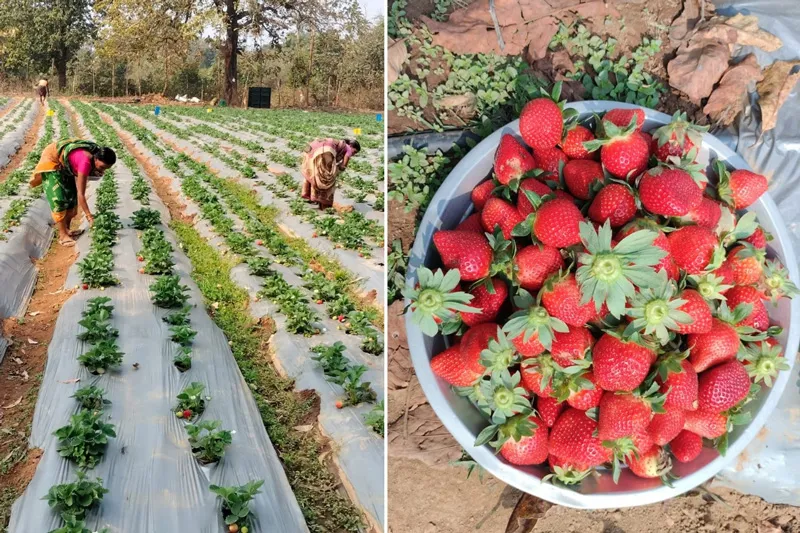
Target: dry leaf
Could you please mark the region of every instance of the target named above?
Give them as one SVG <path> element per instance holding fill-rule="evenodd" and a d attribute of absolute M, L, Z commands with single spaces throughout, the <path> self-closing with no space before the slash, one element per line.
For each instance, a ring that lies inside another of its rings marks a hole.
<path fill-rule="evenodd" d="M 292 429 L 301 433 L 305 433 L 310 431 L 313 429 L 313 425 L 299 425 L 301 426 L 296 426 Z"/>
<path fill-rule="evenodd" d="M 548 50 L 548 46 L 553 36 L 558 32 L 558 20 L 553 17 L 544 17 L 530 24 L 527 29 L 532 37 L 528 46 L 528 56 L 529 61 L 544 58 Z"/>
<path fill-rule="evenodd" d="M 72 384 L 80 382 L 80 379 L 78 378 L 74 378 L 66 380 L 62 381 L 59 381 L 59 383 L 68 384 Z"/>
<path fill-rule="evenodd" d="M 700 19 L 700 0 L 684 0 L 683 5 L 683 9 L 679 16 L 673 20 L 669 32 L 669 37 L 675 47 L 688 36 L 690 31 L 693 29 Z"/>
<path fill-rule="evenodd" d="M 14 356 L 13 360 L 15 363 L 20 365 L 24 363 L 24 362 L 21 358 L 15 357 Z"/>
<path fill-rule="evenodd" d="M 727 68 L 730 55 L 729 47 L 721 41 L 701 39 L 693 39 L 679 49 L 675 58 L 668 63 L 667 68 L 670 85 L 686 94 L 694 104 L 700 104 L 701 99 L 710 95 L 715 85 Z"/>
<path fill-rule="evenodd" d="M 40 312 L 42 311 L 36 311 L 34 312 L 30 312 L 29 315 L 34 317 L 42 313 Z"/>
<path fill-rule="evenodd" d="M 723 76 L 718 87 L 712 93 L 703 109 L 704 113 L 710 116 L 716 122 L 727 126 L 731 124 L 742 109 L 749 85 L 763 79 L 760 67 L 754 54 L 749 54 L 744 60 L 728 69 Z"/>
<path fill-rule="evenodd" d="M 23 382 L 27 382 L 29 379 L 29 375 L 27 371 L 23 371 L 21 375 L 22 376 L 22 380 Z"/>
<path fill-rule="evenodd" d="M 722 17 L 715 17 L 709 22 L 708 33 L 709 38 L 716 33 L 733 33 L 733 43 L 743 46 L 752 46 L 768 52 L 773 52 L 782 47 L 783 43 L 779 38 L 766 31 L 760 29 L 758 25 L 758 18 L 754 15 L 744 15 L 739 13 L 730 18 Z"/>
<path fill-rule="evenodd" d="M 12 403 L 2 407 L 4 409 L 9 409 L 15 407 L 21 403 L 23 397 L 21 395 L 16 401 L 12 402 Z"/>
<path fill-rule="evenodd" d="M 28 341 L 29 344 L 34 345 L 38 345 L 39 343 L 39 342 L 29 338 Z"/>
<path fill-rule="evenodd" d="M 800 77 L 800 71 L 790 74 L 795 65 L 800 65 L 800 61 L 777 61 L 765 69 L 763 80 L 757 86 L 759 97 L 759 105 L 761 109 L 762 129 L 762 134 L 774 128 L 778 118 L 778 112 L 781 107 Z"/>
<path fill-rule="evenodd" d="M 408 57 L 408 53 L 405 40 L 398 40 L 391 43 L 388 50 L 388 81 L 390 84 L 396 81 Z"/>

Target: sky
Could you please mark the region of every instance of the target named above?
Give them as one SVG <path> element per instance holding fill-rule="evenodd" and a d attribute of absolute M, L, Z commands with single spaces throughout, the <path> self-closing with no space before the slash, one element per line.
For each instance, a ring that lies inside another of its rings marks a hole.
<path fill-rule="evenodd" d="M 389 0 L 358 0 L 362 7 L 366 9 L 367 18 L 372 19 L 377 16 L 385 14 L 386 6 Z"/>

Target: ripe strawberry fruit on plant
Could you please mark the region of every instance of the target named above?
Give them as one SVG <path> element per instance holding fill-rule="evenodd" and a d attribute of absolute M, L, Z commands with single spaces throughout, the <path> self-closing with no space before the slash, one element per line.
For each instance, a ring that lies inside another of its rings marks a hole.
<path fill-rule="evenodd" d="M 559 87 L 550 95 L 532 100 L 522 111 L 519 128 L 523 142 L 504 135 L 495 155 L 494 181 L 491 174 L 472 190 L 473 211 L 457 230 L 447 227 L 433 233 L 436 252 L 417 273 L 418 285 L 405 291 L 412 322 L 426 335 L 449 337 L 430 361 L 431 372 L 482 413 L 487 425 L 475 439 L 475 446 L 489 445 L 507 465 L 547 465 L 551 472 L 544 480 L 569 485 L 581 482 L 597 468 L 609 469 L 615 482 L 623 465 L 634 476 L 670 482 L 672 464 L 690 462 L 709 453 L 726 453 L 728 431 L 748 418 L 762 389 L 772 386 L 789 364 L 777 339 L 781 329 L 770 321 L 771 302 L 799 294 L 785 267 L 766 248 L 768 236 L 758 225 L 753 213 L 741 213 L 766 190 L 766 179 L 748 171 L 728 169 L 720 163 L 708 170 L 699 166 L 705 128 L 694 126 L 678 113 L 670 124 L 651 131 L 641 110 L 615 109 L 596 120 L 579 121 L 573 111 L 557 103 Z"/>

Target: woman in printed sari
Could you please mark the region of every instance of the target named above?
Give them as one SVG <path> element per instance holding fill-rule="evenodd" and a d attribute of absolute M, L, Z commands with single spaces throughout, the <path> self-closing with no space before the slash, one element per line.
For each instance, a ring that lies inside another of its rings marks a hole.
<path fill-rule="evenodd" d="M 314 141 L 306 148 L 301 168 L 304 179 L 302 190 L 302 198 L 319 204 L 320 209 L 325 209 L 333 206 L 337 177 L 339 173 L 345 170 L 351 157 L 360 151 L 359 141 L 350 139 L 338 140 L 328 138 Z"/>
<path fill-rule="evenodd" d="M 94 221 L 86 200 L 86 187 L 89 179 L 101 177 L 107 169 L 116 162 L 116 153 L 110 148 L 100 146 L 90 141 L 74 139 L 69 139 L 50 144 L 43 151 L 39 162 L 34 170 L 30 185 L 34 187 L 42 184 L 48 202 L 59 233 L 59 243 L 63 246 L 74 246 L 78 231 L 70 232 L 70 225 L 76 214 L 79 205 L 90 226 Z"/>

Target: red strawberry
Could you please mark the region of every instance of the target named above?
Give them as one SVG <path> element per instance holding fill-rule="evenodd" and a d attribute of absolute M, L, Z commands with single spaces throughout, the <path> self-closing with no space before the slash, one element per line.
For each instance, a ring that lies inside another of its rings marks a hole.
<path fill-rule="evenodd" d="M 752 235 L 748 237 L 740 240 L 751 244 L 758 250 L 765 250 L 767 242 L 767 237 L 763 229 L 759 225 L 756 229 Z"/>
<path fill-rule="evenodd" d="M 494 294 L 490 294 L 483 282 L 467 292 L 474 296 L 469 305 L 474 308 L 482 310 L 478 313 L 469 313 L 461 312 L 460 315 L 464 324 L 471 327 L 486 322 L 490 322 L 494 321 L 500 309 L 504 303 L 508 295 L 508 289 L 506 283 L 498 279 L 491 279 L 494 290 Z"/>
<path fill-rule="evenodd" d="M 555 332 L 554 337 L 550 351 L 554 361 L 562 367 L 572 366 L 574 360 L 583 359 L 594 343 L 594 338 L 589 330 L 583 327 L 577 327 L 571 326 L 567 332 Z"/>
<path fill-rule="evenodd" d="M 611 183 L 602 188 L 595 196 L 590 206 L 588 213 L 590 219 L 598 224 L 602 224 L 608 219 L 612 228 L 616 228 L 622 226 L 631 220 L 636 214 L 637 210 L 635 197 L 631 190 L 626 186 L 616 183 Z"/>
<path fill-rule="evenodd" d="M 644 124 L 645 116 L 643 110 L 637 108 L 635 109 L 616 108 L 608 111 L 603 117 L 603 122 L 611 122 L 620 128 L 624 128 L 629 125 L 634 115 L 636 116 L 636 123 L 635 130 L 640 131 Z"/>
<path fill-rule="evenodd" d="M 521 385 L 528 391 L 538 396 L 549 396 L 553 393 L 552 384 L 552 377 L 555 370 L 552 359 L 549 355 L 544 353 L 544 347 L 537 353 L 533 353 L 529 351 L 520 349 L 520 347 L 526 348 L 522 343 L 522 334 L 512 341 L 522 355 L 533 359 L 532 364 L 521 364 Z M 538 339 L 534 342 L 538 343 Z"/>
<path fill-rule="evenodd" d="M 702 450 L 702 437 L 687 430 L 682 430 L 670 443 L 670 448 L 676 460 L 683 463 L 691 462 L 699 456 Z"/>
<path fill-rule="evenodd" d="M 343 402 L 340 400 L 339 400 L 335 402 L 335 407 L 338 409 L 342 409 L 344 406 Z"/>
<path fill-rule="evenodd" d="M 533 233 L 542 243 L 559 248 L 567 247 L 581 242 L 580 238 L 579 225 L 584 219 L 577 207 L 569 200 L 554 198 L 543 203 L 536 213 L 536 219 L 533 224 Z"/>
<path fill-rule="evenodd" d="M 742 363 L 737 360 L 733 360 L 714 367 L 699 375 L 698 398 L 699 410 L 717 412 L 725 411 L 733 407 L 746 397 L 749 391 L 751 382 L 747 371 Z"/>
<path fill-rule="evenodd" d="M 722 213 L 721 209 L 722 205 L 718 202 L 710 198 L 703 196 L 699 205 L 687 213 L 681 220 L 685 222 L 690 222 L 702 227 L 713 229 L 717 226 L 720 220 Z"/>
<path fill-rule="evenodd" d="M 572 129 L 569 129 L 561 142 L 561 148 L 566 155 L 571 159 L 594 159 L 595 154 L 587 151 L 583 145 L 583 142 L 594 140 L 595 136 L 589 129 L 579 125 L 575 125 Z"/>
<path fill-rule="evenodd" d="M 183 417 L 186 419 L 190 419 L 192 416 L 192 411 L 187 409 L 183 411 Z"/>
<path fill-rule="evenodd" d="M 602 397 L 599 407 L 598 426 L 598 438 L 603 441 L 629 437 L 647 427 L 651 420 L 653 414 L 651 405 L 645 400 L 632 394 L 618 394 L 611 392 L 606 392 Z"/>
<path fill-rule="evenodd" d="M 759 282 L 763 274 L 764 252 L 758 250 L 754 247 L 741 245 L 735 247 L 729 251 L 726 261 L 730 266 L 733 272 L 733 280 L 736 285 L 753 285 Z"/>
<path fill-rule="evenodd" d="M 744 319 L 735 325 L 739 326 L 749 326 L 761 331 L 766 331 L 769 327 L 769 316 L 766 307 L 763 302 L 763 294 L 758 291 L 755 287 L 738 285 L 726 291 L 727 305 L 732 311 L 740 304 L 749 304 L 752 308 L 750 314 Z"/>
<path fill-rule="evenodd" d="M 579 159 L 570 161 L 564 166 L 563 173 L 565 184 L 572 195 L 582 200 L 588 200 L 590 196 L 590 189 L 595 182 L 602 184 L 604 177 L 603 170 L 601 164 L 595 161 Z"/>
<path fill-rule="evenodd" d="M 719 244 L 718 237 L 712 230 L 698 226 L 685 226 L 671 233 L 668 237 L 669 244 L 673 259 L 678 267 L 690 274 L 700 274 L 710 264 Z"/>
<path fill-rule="evenodd" d="M 525 143 L 536 151 L 554 147 L 560 142 L 563 128 L 563 117 L 561 109 L 554 101 L 548 98 L 537 98 L 527 103 L 520 114 L 519 125 L 520 133 Z"/>
<path fill-rule="evenodd" d="M 610 461 L 612 457 L 611 449 L 604 447 L 601 440 L 597 437 L 593 436 L 598 424 L 582 411 L 572 408 L 567 408 L 557 420 L 550 432 L 549 448 L 551 454 L 566 462 L 580 465 L 586 468 L 597 466 Z"/>
<path fill-rule="evenodd" d="M 665 216 L 683 216 L 699 206 L 703 198 L 702 193 L 690 175 L 683 170 L 674 168 L 656 167 L 645 172 L 639 180 L 639 195 L 644 208 L 653 213 Z"/>
<path fill-rule="evenodd" d="M 520 214 L 524 217 L 536 210 L 524 192 L 526 190 L 532 191 L 539 196 L 542 197 L 553 192 L 545 183 L 535 178 L 529 178 L 524 180 L 520 183 L 519 192 L 517 200 L 517 208 Z"/>
<path fill-rule="evenodd" d="M 548 396 L 538 396 L 536 400 L 536 409 L 545 425 L 550 428 L 555 424 L 555 422 L 562 411 L 566 406 L 566 402 L 560 402 L 555 398 Z"/>
<path fill-rule="evenodd" d="M 658 377 L 657 380 L 661 385 L 660 392 L 666 394 L 666 398 L 664 404 L 665 409 L 692 411 L 697 410 L 698 400 L 698 377 L 696 372 L 690 362 L 684 359 L 680 362 L 681 372 L 668 372 L 665 381 Z"/>
<path fill-rule="evenodd" d="M 723 264 L 718 268 L 713 271 L 714 275 L 721 278 L 720 284 L 732 286 L 734 285 L 734 281 L 733 268 L 729 263 L 723 262 Z M 722 294 L 726 294 L 730 287 L 727 289 L 719 291 Z"/>
<path fill-rule="evenodd" d="M 435 375 L 443 379 L 451 385 L 459 387 L 471 386 L 484 372 L 476 372 L 465 364 L 464 358 L 461 356 L 460 345 L 457 344 L 434 356 L 431 360 L 431 369 Z"/>
<path fill-rule="evenodd" d="M 517 277 L 519 285 L 524 288 L 531 291 L 535 291 L 541 288 L 545 281 L 549 276 L 558 272 L 564 265 L 563 257 L 557 248 L 551 246 L 534 244 L 523 248 L 518 252 L 514 258 L 514 262 L 517 272 Z"/>
<path fill-rule="evenodd" d="M 660 127 L 654 131 L 652 145 L 652 151 L 656 158 L 662 161 L 666 161 L 671 157 L 677 157 L 682 160 L 693 147 L 701 145 L 703 133 L 709 128 L 695 125 L 688 121 L 685 113 L 677 112 L 669 124 Z"/>
<path fill-rule="evenodd" d="M 144 257 L 140 255 L 136 257 L 139 262 L 143 262 L 144 261 Z"/>
<path fill-rule="evenodd" d="M 530 421 L 534 423 L 536 427 L 533 431 L 533 435 L 527 436 L 522 436 L 518 442 L 513 438 L 509 438 L 500 449 L 500 455 L 510 463 L 516 465 L 533 465 L 540 464 L 546 461 L 548 456 L 548 428 L 541 419 L 534 417 L 530 417 Z"/>
<path fill-rule="evenodd" d="M 632 454 L 625 460 L 632 473 L 641 478 L 658 478 L 663 476 L 671 470 L 671 460 L 664 450 L 659 446 L 655 446 L 644 453 Z"/>
<path fill-rule="evenodd" d="M 631 391 L 640 385 L 646 376 L 655 358 L 655 352 L 636 343 L 624 341 L 606 333 L 595 344 L 592 351 L 594 374 L 598 384 L 603 389 L 609 391 Z"/>
<path fill-rule="evenodd" d="M 476 281 L 488 275 L 493 256 L 493 252 L 486 237 L 473 232 L 440 230 L 433 235 L 434 243 L 441 257 L 444 266 L 449 269 L 458 268 L 462 281 Z"/>
<path fill-rule="evenodd" d="M 568 325 L 576 327 L 582 327 L 596 318 L 598 314 L 593 299 L 585 304 L 580 304 L 581 296 L 580 289 L 573 274 L 568 274 L 562 278 L 556 275 L 552 276 L 546 281 L 541 293 L 542 304 L 550 315 L 563 321 Z"/>
<path fill-rule="evenodd" d="M 463 336 L 460 345 L 461 347 L 460 352 L 463 359 L 469 370 L 478 374 L 484 374 L 485 368 L 481 362 L 481 352 L 488 348 L 489 340 L 497 340 L 498 325 L 495 323 L 481 323 L 467 330 Z"/>
<path fill-rule="evenodd" d="M 455 231 L 468 231 L 478 233 L 483 235 L 485 231 L 482 224 L 481 220 L 481 216 L 479 212 L 472 214 L 468 217 L 455 228 Z"/>
<path fill-rule="evenodd" d="M 482 210 L 487 200 L 492 197 L 492 193 L 496 186 L 492 180 L 488 180 L 481 183 L 472 190 L 471 198 L 476 210 L 478 211 Z"/>
<path fill-rule="evenodd" d="M 636 449 L 640 454 L 645 453 L 655 446 L 655 443 L 645 427 L 644 428 L 634 433 L 631 438 Z"/>
<path fill-rule="evenodd" d="M 649 148 L 646 141 L 638 133 L 632 132 L 627 135 L 611 138 L 601 149 L 601 161 L 607 170 L 616 177 L 623 179 L 633 179 L 647 169 L 647 163 L 649 156 Z"/>
<path fill-rule="evenodd" d="M 706 333 L 711 330 L 712 322 L 712 315 L 711 310 L 708 304 L 701 294 L 694 290 L 688 289 L 682 292 L 679 298 L 688 301 L 680 307 L 678 311 L 683 311 L 691 316 L 692 322 L 685 324 L 678 324 L 678 333 L 682 334 L 697 333 Z"/>
<path fill-rule="evenodd" d="M 735 358 L 740 343 L 738 334 L 734 327 L 716 318 L 712 318 L 712 326 L 709 332 L 702 334 L 688 334 L 687 339 L 687 345 L 690 350 L 689 360 L 696 372 L 700 373 L 715 365 Z"/>
<path fill-rule="evenodd" d="M 684 429 L 688 431 L 696 434 L 704 438 L 713 439 L 721 436 L 727 432 L 727 417 L 721 413 L 709 411 L 698 410 L 694 411 L 689 411 L 685 412 L 686 418 Z"/>
<path fill-rule="evenodd" d="M 670 279 L 677 280 L 680 275 L 678 268 L 673 259 L 671 253 L 670 245 L 666 235 L 655 223 L 647 219 L 637 219 L 624 227 L 617 236 L 618 241 L 638 230 L 645 229 L 655 231 L 658 235 L 652 244 L 667 252 L 667 256 L 663 257 L 656 268 L 657 272 L 664 271 Z"/>
<path fill-rule="evenodd" d="M 535 151 L 536 162 L 539 168 L 549 172 L 558 173 L 559 169 L 560 163 L 566 164 L 569 160 L 566 154 L 557 147 L 539 149 Z"/>
<path fill-rule="evenodd" d="M 639 135 L 645 140 L 650 148 L 650 154 L 652 154 L 652 135 L 649 133 L 641 131 L 639 131 Z"/>
<path fill-rule="evenodd" d="M 514 205 L 500 198 L 490 198 L 486 203 L 481 215 L 481 219 L 484 229 L 488 232 L 493 233 L 496 226 L 500 226 L 505 238 L 510 239 L 513 228 L 525 219 L 519 212 Z"/>
<path fill-rule="evenodd" d="M 494 165 L 494 169 L 498 180 L 501 184 L 506 185 L 514 179 L 518 179 L 527 172 L 537 168 L 537 161 L 516 138 L 506 133 L 502 137 L 495 154 Z"/>
<path fill-rule="evenodd" d="M 583 411 L 597 407 L 600 403 L 605 392 L 597 385 L 593 372 L 587 372 L 580 377 L 591 383 L 593 388 L 586 388 L 576 391 L 572 391 L 566 401 L 570 407 Z"/>
<path fill-rule="evenodd" d="M 669 409 L 664 413 L 658 413 L 654 415 L 647 428 L 647 430 L 656 445 L 661 446 L 666 445 L 682 431 L 685 423 L 686 416 L 684 411 L 680 409 Z"/>
<path fill-rule="evenodd" d="M 719 171 L 725 167 L 719 161 L 717 166 L 719 177 L 718 191 L 721 198 L 727 203 L 737 210 L 743 209 L 754 203 L 761 195 L 767 191 L 768 186 L 767 177 L 743 169 L 735 170 L 729 174 L 727 170 Z"/>

